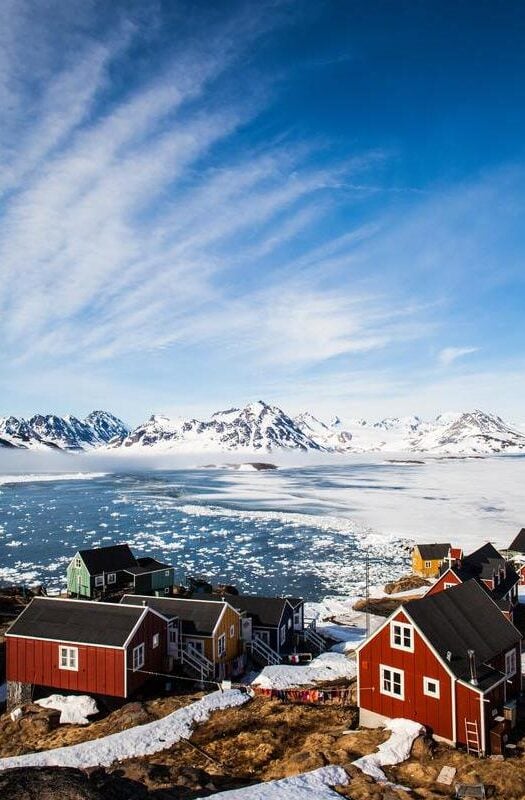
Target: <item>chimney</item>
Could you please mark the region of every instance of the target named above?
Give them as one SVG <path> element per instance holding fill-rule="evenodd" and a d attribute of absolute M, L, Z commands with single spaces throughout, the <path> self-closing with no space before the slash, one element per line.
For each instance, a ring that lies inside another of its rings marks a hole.
<path fill-rule="evenodd" d="M 475 651 L 470 648 L 467 652 L 469 661 L 470 675 L 470 683 L 475 686 L 479 685 L 478 684 L 475 657 Z"/>

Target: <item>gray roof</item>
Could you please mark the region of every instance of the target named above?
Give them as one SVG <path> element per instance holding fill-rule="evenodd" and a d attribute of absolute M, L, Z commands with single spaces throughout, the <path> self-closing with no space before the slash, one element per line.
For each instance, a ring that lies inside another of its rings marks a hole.
<path fill-rule="evenodd" d="M 445 559 L 451 546 L 450 543 L 434 543 L 430 544 L 417 544 L 421 557 L 425 560 L 430 560 Z"/>
<path fill-rule="evenodd" d="M 211 636 L 225 606 L 225 602 L 208 600 L 145 596 L 127 594 L 120 600 L 121 604 L 140 606 L 146 605 L 164 615 L 168 619 L 181 618 L 182 633 L 190 635 Z"/>
<path fill-rule="evenodd" d="M 9 629 L 7 635 L 44 639 L 83 644 L 95 644 L 116 647 L 123 646 L 141 616 L 143 608 L 124 607 L 117 604 L 113 604 L 61 599 L 35 597 Z"/>
<path fill-rule="evenodd" d="M 135 566 L 126 567 L 123 571 L 135 575 L 145 574 L 157 571 L 170 570 L 174 569 L 171 565 L 158 561 L 151 557 L 139 557 Z"/>
<path fill-rule="evenodd" d="M 467 650 L 474 649 L 480 689 L 491 685 L 502 675 L 487 665 L 490 660 L 514 647 L 521 639 L 521 635 L 511 622 L 506 619 L 498 607 L 476 580 L 469 581 L 430 596 L 408 602 L 403 607 L 443 659 L 458 678 L 468 681 L 470 677 Z M 451 659 L 447 659 L 447 652 L 451 652 Z"/>
<path fill-rule="evenodd" d="M 136 566 L 137 562 L 130 549 L 127 544 L 121 544 L 104 547 L 80 550 L 79 553 L 90 575 L 95 575 L 104 572 L 114 572 L 131 567 Z"/>
<path fill-rule="evenodd" d="M 522 553 L 525 554 L 525 528 L 522 528 L 509 546 L 508 550 L 512 552 Z"/>
<path fill-rule="evenodd" d="M 224 597 L 233 607 L 240 611 L 243 611 L 252 618 L 253 624 L 265 627 L 274 627 L 279 625 L 284 609 L 288 602 L 287 598 L 281 597 L 265 597 L 246 595 L 228 595 Z"/>

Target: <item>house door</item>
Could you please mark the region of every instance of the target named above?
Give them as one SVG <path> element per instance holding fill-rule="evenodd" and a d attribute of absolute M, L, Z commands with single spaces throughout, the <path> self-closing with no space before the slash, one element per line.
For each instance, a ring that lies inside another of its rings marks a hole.
<path fill-rule="evenodd" d="M 178 629 L 172 623 L 168 627 L 168 656 L 178 657 Z"/>
<path fill-rule="evenodd" d="M 204 642 L 197 640 L 187 641 L 187 651 L 190 653 L 195 653 L 199 655 L 204 655 Z"/>

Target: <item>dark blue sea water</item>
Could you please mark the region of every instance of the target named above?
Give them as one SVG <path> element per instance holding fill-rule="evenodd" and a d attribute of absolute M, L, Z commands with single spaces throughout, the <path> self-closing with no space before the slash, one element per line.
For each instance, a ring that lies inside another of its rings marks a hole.
<path fill-rule="evenodd" d="M 180 582 L 192 574 L 219 582 L 232 583 L 245 591 L 274 594 L 293 593 L 315 601 L 330 593 L 345 593 L 358 587 L 364 581 L 364 563 L 368 529 L 352 520 L 348 505 L 340 517 L 336 496 L 341 487 L 378 490 L 377 473 L 363 466 L 353 477 L 347 470 L 293 469 L 269 473 L 247 473 L 206 469 L 121 473 L 83 479 L 4 483 L 0 488 L 0 579 L 4 582 L 42 582 L 50 591 L 64 588 L 66 566 L 76 549 L 126 541 L 139 555 L 148 553 L 174 564 Z M 369 552 L 373 577 L 379 580 L 405 567 L 407 552 L 406 543 L 372 543 Z M 387 490 L 397 491 L 395 483 L 386 483 Z M 321 496 L 334 492 L 329 504 Z"/>

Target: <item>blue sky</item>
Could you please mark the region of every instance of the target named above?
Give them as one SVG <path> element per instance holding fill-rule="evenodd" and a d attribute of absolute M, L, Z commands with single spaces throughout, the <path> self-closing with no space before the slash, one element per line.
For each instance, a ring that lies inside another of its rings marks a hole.
<path fill-rule="evenodd" d="M 345 416 L 380 416 L 479 407 L 524 421 L 525 191 L 523 157 L 525 102 L 525 6 L 521 2 L 330 0 L 238 2 L 129 2 L 0 0 L 3 24 L 0 34 L 0 335 L 0 413 L 30 414 L 36 411 L 83 414 L 95 407 L 108 408 L 133 423 L 154 412 L 196 415 L 262 398 L 295 412 L 304 409 Z"/>

